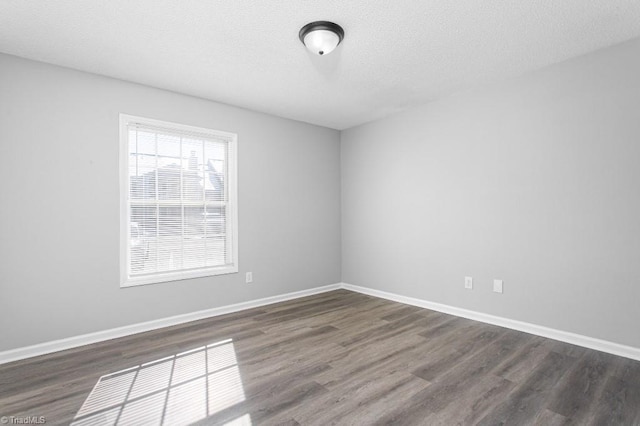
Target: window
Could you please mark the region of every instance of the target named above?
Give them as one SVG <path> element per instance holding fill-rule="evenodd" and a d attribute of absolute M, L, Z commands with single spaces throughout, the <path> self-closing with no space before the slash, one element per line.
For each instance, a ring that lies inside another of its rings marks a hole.
<path fill-rule="evenodd" d="M 237 135 L 219 131 L 188 126 L 120 114 L 121 160 L 121 286 L 130 286 L 237 272 L 237 225 L 236 152 Z"/>

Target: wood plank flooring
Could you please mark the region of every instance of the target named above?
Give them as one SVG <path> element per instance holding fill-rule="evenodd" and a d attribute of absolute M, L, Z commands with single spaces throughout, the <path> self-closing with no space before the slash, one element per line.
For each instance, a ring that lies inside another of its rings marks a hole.
<path fill-rule="evenodd" d="M 640 425 L 640 362 L 490 325 L 342 290 L 313 296 L 95 344 L 0 366 L 0 416 L 43 416 L 48 424 L 140 424 L 367 425 L 567 425 Z"/>

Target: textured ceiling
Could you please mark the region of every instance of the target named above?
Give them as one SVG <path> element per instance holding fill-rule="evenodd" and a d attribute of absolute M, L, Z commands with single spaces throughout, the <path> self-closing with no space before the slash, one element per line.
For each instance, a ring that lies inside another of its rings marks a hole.
<path fill-rule="evenodd" d="M 0 5 L 0 51 L 6 53 L 153 86 L 342 130 L 476 84 L 512 76 L 640 36 L 640 0 L 405 0 L 396 2 L 376 0 L 290 0 L 268 1 L 246 0 L 1 0 Z M 346 35 L 343 44 L 327 57 L 312 56 L 300 43 L 297 32 L 305 23 L 317 20 L 331 20 L 344 27 Z"/>

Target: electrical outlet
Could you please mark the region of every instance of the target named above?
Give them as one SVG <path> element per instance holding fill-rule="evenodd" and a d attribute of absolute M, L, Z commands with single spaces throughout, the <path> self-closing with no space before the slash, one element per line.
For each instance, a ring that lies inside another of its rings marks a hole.
<path fill-rule="evenodd" d="M 497 293 L 503 293 L 503 280 L 494 279 L 493 284 L 493 291 Z"/>
<path fill-rule="evenodd" d="M 472 289 L 473 287 L 473 281 L 472 277 L 465 277 L 465 279 L 464 283 L 465 289 Z"/>
<path fill-rule="evenodd" d="M 252 283 L 253 281 L 253 277 L 252 272 L 247 272 L 246 275 L 246 283 Z"/>

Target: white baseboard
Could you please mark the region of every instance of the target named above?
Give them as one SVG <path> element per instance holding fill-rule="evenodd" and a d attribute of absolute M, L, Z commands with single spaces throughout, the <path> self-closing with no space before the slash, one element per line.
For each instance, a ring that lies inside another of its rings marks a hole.
<path fill-rule="evenodd" d="M 230 313 L 321 293 L 341 289 L 341 283 L 334 284 L 265 298 L 189 313 L 116 328 L 33 345 L 0 352 L 0 364 L 74 348 L 81 346 L 148 331 Z"/>
<path fill-rule="evenodd" d="M 640 361 L 640 348 L 633 347 L 547 327 L 455 307 L 369 288 L 343 283 L 330 285 L 224 306 L 121 327 L 67 338 L 0 352 L 0 364 L 55 352 L 143 332 L 258 307 L 339 289 L 344 289 L 405 304 L 416 306 L 482 322 L 516 330 L 632 359 Z"/>
<path fill-rule="evenodd" d="M 460 308 L 387 292 L 345 283 L 341 283 L 341 288 L 372 296 L 445 313 L 481 322 L 495 325 L 528 333 L 580 346 L 640 361 L 640 348 L 633 347 L 560 330 L 529 323 Z"/>

